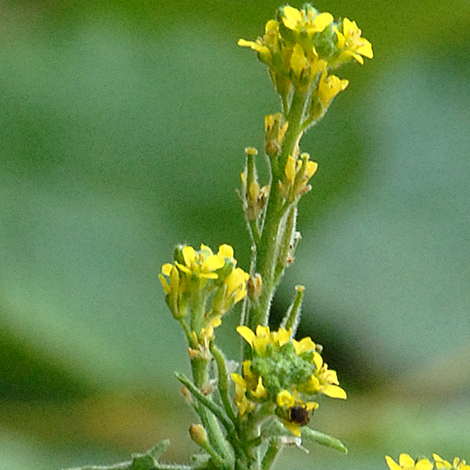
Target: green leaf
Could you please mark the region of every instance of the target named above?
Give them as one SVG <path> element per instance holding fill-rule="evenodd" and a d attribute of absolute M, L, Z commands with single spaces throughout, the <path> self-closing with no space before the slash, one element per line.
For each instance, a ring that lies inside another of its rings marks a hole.
<path fill-rule="evenodd" d="M 348 451 L 345 445 L 338 439 L 307 427 L 303 427 L 301 430 L 302 438 L 309 441 L 338 450 L 347 454 Z"/>

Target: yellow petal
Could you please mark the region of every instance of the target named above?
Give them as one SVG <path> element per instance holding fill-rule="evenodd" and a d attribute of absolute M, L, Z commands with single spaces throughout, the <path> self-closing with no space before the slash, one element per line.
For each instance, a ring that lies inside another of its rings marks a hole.
<path fill-rule="evenodd" d="M 249 345 L 252 346 L 256 337 L 255 333 L 249 328 L 245 326 L 240 326 L 236 328 L 236 330 Z"/>
<path fill-rule="evenodd" d="M 283 420 L 283 423 L 285 427 L 297 437 L 301 437 L 301 432 L 299 427 L 296 423 L 290 422 L 286 420 Z"/>
<path fill-rule="evenodd" d="M 250 47 L 251 49 L 256 51 L 262 56 L 266 59 L 270 58 L 271 54 L 271 53 L 268 47 L 259 42 L 247 41 L 243 39 L 239 39 L 238 43 L 237 44 L 242 47 Z"/>
<path fill-rule="evenodd" d="M 409 467 L 413 468 L 415 464 L 414 460 L 407 454 L 405 453 L 401 453 L 399 457 L 399 463 L 401 467 Z"/>
<path fill-rule="evenodd" d="M 291 330 L 286 330 L 283 328 L 279 328 L 278 332 L 272 333 L 272 334 L 274 341 L 278 343 L 279 347 L 291 341 Z"/>
<path fill-rule="evenodd" d="M 234 383 L 239 385 L 245 389 L 246 391 L 246 383 L 245 379 L 238 374 L 236 373 L 231 373 L 230 375 Z"/>
<path fill-rule="evenodd" d="M 418 470 L 432 470 L 433 466 L 433 464 L 427 459 L 424 458 L 419 460 L 418 461 L 415 466 L 415 469 Z"/>
<path fill-rule="evenodd" d="M 240 268 L 235 268 L 229 275 L 225 281 L 225 283 L 227 286 L 227 293 L 230 295 L 235 292 L 235 296 L 234 303 L 238 302 L 245 297 L 246 293 L 246 283 L 249 277 L 249 274 L 245 272 Z"/>
<path fill-rule="evenodd" d="M 308 402 L 307 401 L 306 406 L 307 411 L 311 411 L 319 408 L 319 404 L 315 402 Z"/>
<path fill-rule="evenodd" d="M 270 336 L 270 328 L 267 326 L 258 325 L 256 329 L 256 335 L 261 338 Z"/>
<path fill-rule="evenodd" d="M 360 36 L 361 32 L 361 31 L 358 27 L 355 21 L 352 21 L 347 18 L 343 18 L 343 33 L 345 36 L 358 35 Z M 414 466 L 414 461 L 413 464 Z"/>
<path fill-rule="evenodd" d="M 322 367 L 323 363 L 323 360 L 320 354 L 316 352 L 314 352 L 313 360 L 316 367 L 318 371 L 320 371 Z"/>
<path fill-rule="evenodd" d="M 277 21 L 273 20 L 269 20 L 266 24 L 265 29 L 265 33 L 268 34 L 276 33 L 279 29 L 279 24 Z"/>
<path fill-rule="evenodd" d="M 433 454 L 433 458 L 434 458 L 436 464 L 436 468 L 439 470 L 444 470 L 451 469 L 451 464 L 445 460 L 440 457 L 439 455 L 435 454 Z"/>
<path fill-rule="evenodd" d="M 243 369 L 243 373 L 246 380 L 250 380 L 254 378 L 255 377 L 253 373 L 251 371 L 251 361 L 249 360 L 245 360 L 242 365 Z"/>
<path fill-rule="evenodd" d="M 347 395 L 345 391 L 340 387 L 335 385 L 326 385 L 322 387 L 322 393 L 332 398 L 347 399 Z"/>
<path fill-rule="evenodd" d="M 215 271 L 222 268 L 225 264 L 225 262 L 224 258 L 218 255 L 212 255 L 205 259 L 203 265 L 205 270 L 211 271 Z"/>
<path fill-rule="evenodd" d="M 345 41 L 345 37 L 335 26 L 334 31 L 337 37 L 337 41 L 336 45 L 337 49 L 341 49 L 344 47 Z"/>
<path fill-rule="evenodd" d="M 388 466 L 390 470 L 402 470 L 401 468 L 391 457 L 387 456 L 385 458 Z"/>
<path fill-rule="evenodd" d="M 298 342 L 297 341 L 293 341 L 294 348 L 297 355 L 299 355 L 305 352 L 315 351 L 316 346 L 314 342 L 312 341 L 310 337 L 306 337 L 304 338 Z"/>
<path fill-rule="evenodd" d="M 298 23 L 302 20 L 302 16 L 300 11 L 297 9 L 288 5 L 283 8 L 283 16 L 282 20 L 285 26 L 291 30 L 295 30 L 297 27 Z"/>
<path fill-rule="evenodd" d="M 362 65 L 364 64 L 364 60 L 362 56 L 360 54 L 353 52 L 352 51 L 350 55 L 356 60 L 356 61 Z"/>
<path fill-rule="evenodd" d="M 289 156 L 285 168 L 285 173 L 288 181 L 292 183 L 294 181 L 296 174 L 296 160 L 291 156 Z"/>
<path fill-rule="evenodd" d="M 192 273 L 191 269 L 188 267 L 175 261 L 175 265 L 177 266 L 180 271 L 182 271 L 187 274 L 191 275 Z"/>
<path fill-rule="evenodd" d="M 220 246 L 219 245 L 219 249 L 217 255 L 222 257 L 225 258 L 233 258 L 234 256 L 234 252 L 233 248 L 229 245 L 228 244 L 224 244 Z"/>
<path fill-rule="evenodd" d="M 373 57 L 373 54 L 372 45 L 368 40 L 364 39 L 361 40 L 365 43 L 359 47 L 356 51 L 358 53 L 370 59 L 374 58 Z"/>
<path fill-rule="evenodd" d="M 198 258 L 197 254 L 193 247 L 189 246 L 184 246 L 182 250 L 183 257 L 185 262 L 186 266 L 191 266 L 195 263 L 197 262 Z"/>
<path fill-rule="evenodd" d="M 258 381 L 256 389 L 253 392 L 252 390 L 252 395 L 257 398 L 259 399 L 264 397 L 267 393 L 267 391 L 263 384 L 262 379 L 261 377 L 258 377 Z"/>
<path fill-rule="evenodd" d="M 305 55 L 302 47 L 299 43 L 294 46 L 293 52 L 291 56 L 290 62 L 290 66 L 296 75 L 300 76 L 307 64 L 307 59 Z"/>
<path fill-rule="evenodd" d="M 312 161 L 308 161 L 307 163 L 306 170 L 307 176 L 309 180 L 312 176 L 313 176 L 316 171 L 318 167 L 318 163 Z"/>
<path fill-rule="evenodd" d="M 165 278 L 162 274 L 159 274 L 159 279 L 161 283 L 163 288 L 166 295 L 170 294 L 172 291 L 171 287 L 170 286 Z"/>
<path fill-rule="evenodd" d="M 323 74 L 318 87 L 318 96 L 325 107 L 328 106 L 331 101 L 339 92 L 344 90 L 348 85 L 348 80 L 340 80 L 337 76 L 333 75 L 326 77 L 326 74 Z M 362 56 L 359 56 L 361 59 L 362 61 Z"/>
<path fill-rule="evenodd" d="M 215 328 L 216 327 L 220 326 L 222 322 L 221 317 L 216 317 L 210 321 L 210 325 Z"/>
<path fill-rule="evenodd" d="M 307 29 L 308 33 L 311 34 L 318 32 L 322 32 L 326 27 L 332 23 L 334 19 L 332 15 L 329 13 L 325 12 L 320 14 L 314 18 L 310 25 Z"/>

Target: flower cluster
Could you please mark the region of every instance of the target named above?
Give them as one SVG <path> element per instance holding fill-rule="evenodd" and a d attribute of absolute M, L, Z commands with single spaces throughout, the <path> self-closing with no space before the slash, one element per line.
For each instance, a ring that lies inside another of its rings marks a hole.
<path fill-rule="evenodd" d="M 405 453 L 400 454 L 398 464 L 391 457 L 387 456 L 385 457 L 388 466 L 390 470 L 433 470 L 434 468 L 437 470 L 470 470 L 470 465 L 467 464 L 465 460 L 462 460 L 456 457 L 451 463 L 443 459 L 437 454 L 433 454 L 434 463 L 429 459 L 424 458 L 414 459 L 409 455 Z"/>
<path fill-rule="evenodd" d="M 222 315 L 228 311 L 232 306 L 244 298 L 246 294 L 246 285 L 249 275 L 240 268 L 237 268 L 232 246 L 222 244 L 215 255 L 207 245 L 201 245 L 199 252 L 189 245 L 176 247 L 174 258 L 174 264 L 167 263 L 162 266 L 162 272 L 159 277 L 166 295 L 165 300 L 174 317 L 182 321 L 191 311 L 189 328 L 193 346 L 200 344 L 204 345 L 213 335 L 214 328 L 220 325 Z"/>
<path fill-rule="evenodd" d="M 373 58 L 372 44 L 361 36 L 361 32 L 356 23 L 345 18 L 341 21 L 335 21 L 331 13 L 320 13 L 309 4 L 305 4 L 301 11 L 288 5 L 279 8 L 276 20 L 267 21 L 264 36 L 255 41 L 239 40 L 238 45 L 248 47 L 258 52 L 259 60 L 267 65 L 273 82 L 277 91 L 286 103 L 293 88 L 307 92 L 313 85 L 316 90 L 312 95 L 310 114 L 312 119 L 319 119 L 324 113 L 335 96 L 347 87 L 349 81 L 340 79 L 328 72 L 352 60 L 363 63 L 363 57 Z"/>
<path fill-rule="evenodd" d="M 296 436 L 300 436 L 299 426 L 307 424 L 312 411 L 318 407 L 317 403 L 310 400 L 320 393 L 331 397 L 346 399 L 346 393 L 338 384 L 336 372 L 328 369 L 319 352 L 320 348 L 308 337 L 298 341 L 291 338 L 291 331 L 281 328 L 277 331 L 271 332 L 269 327 L 257 326 L 256 333 L 247 327 L 241 326 L 236 330 L 251 347 L 251 359 L 245 360 L 242 365 L 242 375 L 234 373 L 230 374 L 235 384 L 235 402 L 241 416 L 259 410 L 262 415 L 274 413 L 281 418 L 285 426 Z"/>

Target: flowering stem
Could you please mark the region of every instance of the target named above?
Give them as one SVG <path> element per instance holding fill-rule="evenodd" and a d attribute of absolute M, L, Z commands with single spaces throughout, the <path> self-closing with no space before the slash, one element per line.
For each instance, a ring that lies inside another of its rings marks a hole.
<path fill-rule="evenodd" d="M 257 247 L 255 271 L 261 274 L 263 284 L 260 296 L 253 305 L 247 319 L 248 326 L 253 329 L 259 324 L 264 325 L 268 324 L 270 305 L 280 276 L 276 274 L 277 263 L 281 240 L 279 232 L 282 225 L 282 221 L 287 209 L 280 191 L 279 184 L 283 177 L 284 169 L 289 156 L 294 154 L 295 148 L 302 134 L 301 125 L 306 104 L 308 100 L 308 93 L 295 91 L 291 103 L 287 118 L 288 126 L 277 165 L 272 165 L 272 184 L 262 233 Z"/>

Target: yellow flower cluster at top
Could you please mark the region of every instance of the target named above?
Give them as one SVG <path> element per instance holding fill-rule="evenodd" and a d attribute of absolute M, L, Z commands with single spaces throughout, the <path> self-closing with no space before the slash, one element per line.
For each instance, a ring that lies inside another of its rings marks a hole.
<path fill-rule="evenodd" d="M 240 268 L 236 267 L 233 248 L 225 244 L 220 246 L 218 251 L 215 255 L 208 246 L 202 244 L 199 251 L 188 245 L 176 247 L 174 258 L 174 264 L 167 263 L 162 266 L 162 272 L 159 277 L 166 295 L 165 300 L 175 318 L 183 322 L 189 311 L 191 315 L 189 328 L 187 332 L 192 346 L 201 346 L 207 350 L 207 343 L 213 336 L 214 328 L 220 325 L 222 315 L 246 296 L 246 285 L 249 275 Z"/>
<path fill-rule="evenodd" d="M 387 456 L 385 457 L 388 466 L 390 470 L 433 470 L 434 468 L 438 470 L 470 470 L 470 465 L 467 464 L 465 460 L 462 460 L 456 457 L 454 459 L 451 463 L 443 459 L 437 454 L 433 454 L 434 463 L 429 459 L 424 458 L 414 459 L 409 455 L 405 453 L 400 454 L 398 464 L 391 457 Z"/>
<path fill-rule="evenodd" d="M 372 46 L 369 41 L 361 37 L 361 31 L 355 22 L 346 18 L 336 23 L 331 13 L 320 13 L 308 3 L 300 10 L 288 5 L 279 8 L 276 20 L 270 20 L 266 23 L 264 36 L 255 41 L 239 40 L 238 45 L 257 51 L 259 59 L 269 67 L 270 75 L 278 93 L 286 102 L 293 88 L 307 92 L 313 85 L 316 89 L 312 97 L 310 113 L 312 119 L 320 119 L 334 97 L 348 86 L 348 82 L 328 72 L 352 60 L 363 63 L 364 58 L 373 58 Z"/>
<path fill-rule="evenodd" d="M 246 326 L 239 326 L 237 331 L 251 347 L 251 358 L 242 363 L 242 374 L 232 373 L 231 377 L 235 384 L 235 402 L 241 416 L 258 411 L 263 415 L 274 413 L 280 417 L 286 427 L 296 436 L 301 436 L 299 427 L 308 423 L 311 412 L 318 407 L 318 403 L 309 400 L 320 393 L 335 398 L 346 399 L 346 393 L 339 385 L 336 372 L 328 369 L 319 352 L 319 348 L 308 336 L 299 341 L 292 339 L 292 332 L 283 328 L 273 332 L 267 327 L 257 326 L 256 333 Z"/>

